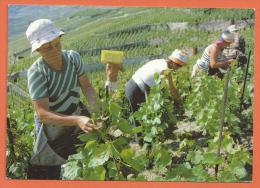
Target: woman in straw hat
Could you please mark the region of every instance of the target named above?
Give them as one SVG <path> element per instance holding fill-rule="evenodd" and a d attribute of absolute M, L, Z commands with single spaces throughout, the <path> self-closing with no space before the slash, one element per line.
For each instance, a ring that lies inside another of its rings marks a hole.
<path fill-rule="evenodd" d="M 81 89 L 93 110 L 96 104 L 96 94 L 85 72 L 84 64 L 79 54 L 73 50 L 67 51 L 61 49 L 61 45 L 60 38 L 64 33 L 53 25 L 52 21 L 45 19 L 40 19 L 31 23 L 26 31 L 26 35 L 32 47 L 32 52 L 37 51 L 41 56 L 32 64 L 27 73 L 29 93 L 38 118 L 36 130 L 36 140 L 33 153 L 29 163 L 28 174 L 28 179 L 59 179 L 60 175 L 61 165 L 65 163 L 69 155 L 75 153 L 75 143 L 79 143 L 77 137 L 80 133 L 84 132 L 88 133 L 96 129 L 96 125 L 93 124 L 89 118 L 90 114 L 83 109 L 80 100 L 80 91 Z"/>
<path fill-rule="evenodd" d="M 221 72 L 220 73 L 221 68 L 226 69 L 232 61 L 233 60 L 227 60 L 224 55 L 223 51 L 226 47 L 230 46 L 230 44 L 234 42 L 234 34 L 228 31 L 224 31 L 221 36 L 220 39 L 216 40 L 213 44 L 209 45 L 204 51 L 201 58 L 197 60 L 196 64 L 193 67 L 192 73 L 191 77 L 193 78 L 200 72 L 204 72 L 208 74 L 209 75 L 218 75 L 216 76 L 222 77 L 223 76 Z"/>

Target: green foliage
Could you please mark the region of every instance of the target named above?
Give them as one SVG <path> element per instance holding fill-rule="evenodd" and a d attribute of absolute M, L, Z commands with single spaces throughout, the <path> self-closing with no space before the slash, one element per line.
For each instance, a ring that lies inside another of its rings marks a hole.
<path fill-rule="evenodd" d="M 166 178 L 173 181 L 184 181 L 190 179 L 188 178 L 192 176 L 192 170 L 189 164 L 188 163 L 184 163 L 182 164 L 174 165 L 172 169 L 167 173 L 167 177 Z"/>
<path fill-rule="evenodd" d="M 106 171 L 104 167 L 103 166 L 99 166 L 97 167 L 92 169 L 90 168 L 84 170 L 84 180 L 105 180 Z"/>
<path fill-rule="evenodd" d="M 79 165 L 79 162 L 77 161 L 68 161 L 64 167 L 63 166 L 64 170 L 64 173 L 62 174 L 63 178 L 62 176 L 63 179 L 71 180 L 75 180 L 79 178 L 79 176 L 80 178 L 82 173 L 82 169 Z"/>
<path fill-rule="evenodd" d="M 204 158 L 201 151 L 197 150 L 199 151 L 190 151 L 188 155 L 187 156 L 187 160 L 189 160 L 194 164 L 196 165 L 200 163 Z"/>
<path fill-rule="evenodd" d="M 7 176 L 16 179 L 22 179 L 27 177 L 26 173 L 28 166 L 28 162 L 30 158 L 33 146 L 34 133 L 33 124 L 34 120 L 33 116 L 33 112 L 27 113 L 21 110 L 17 109 L 15 110 L 9 111 L 8 116 L 9 122 L 9 126 L 7 130 L 7 150 L 6 154 L 7 158 Z"/>
<path fill-rule="evenodd" d="M 164 148 L 160 145 L 158 144 L 154 144 L 152 149 L 152 153 L 151 154 L 154 159 L 154 163 L 153 161 L 155 167 L 160 170 L 161 169 L 167 168 L 166 167 L 171 165 L 172 161 L 172 153 L 168 150 Z"/>
<path fill-rule="evenodd" d="M 68 180 L 122 180 L 155 181 L 185 181 L 234 182 L 251 180 L 252 173 L 245 167 L 252 164 L 252 155 L 242 140 L 245 127 L 252 131 L 253 95 L 253 83 L 254 65 L 250 66 L 248 80 L 245 93 L 245 102 L 252 105 L 239 115 L 241 88 L 244 75 L 244 69 L 233 66 L 231 70 L 231 79 L 229 83 L 228 98 L 220 157 L 216 153 L 219 141 L 218 133 L 223 103 L 223 92 L 225 77 L 223 80 L 203 75 L 194 80 L 190 80 L 191 66 L 170 73 L 179 92 L 184 108 L 184 114 L 180 115 L 174 107 L 170 94 L 167 80 L 155 74 L 155 79 L 158 85 L 151 88 L 148 98 L 135 113 L 131 114 L 124 92 L 125 84 L 140 66 L 139 64 L 126 67 L 126 71 L 119 74 L 120 85 L 117 93 L 106 100 L 104 86 L 106 76 L 104 71 L 95 71 L 87 74 L 97 92 L 100 100 L 100 110 L 92 115 L 93 122 L 103 122 L 103 128 L 88 134 L 83 134 L 79 136 L 83 144 L 79 146 L 77 153 L 70 156 L 63 168 L 62 178 Z M 162 24 L 185 21 L 190 25 L 195 25 L 204 21 L 209 21 L 220 19 L 229 20 L 236 16 L 249 18 L 252 14 L 253 10 L 225 9 L 181 9 L 159 8 L 139 8 L 117 8 L 121 11 L 94 10 L 79 13 L 70 17 L 72 25 L 62 20 L 58 23 L 69 31 L 62 39 L 64 49 L 73 49 L 79 51 L 113 47 L 142 41 L 148 43 L 144 46 L 135 46 L 124 49 L 127 58 L 152 56 L 153 55 L 166 56 L 172 52 L 174 48 L 180 48 L 203 47 L 218 37 L 220 33 L 216 31 L 196 30 L 172 31 L 167 27 L 162 27 L 158 29 L 148 29 L 131 32 L 137 27 L 152 24 Z M 8 116 L 12 121 L 11 131 L 15 137 L 14 144 L 14 153 L 9 141 L 7 147 L 7 176 L 13 178 L 26 178 L 27 161 L 30 157 L 34 135 L 33 128 L 33 110 L 29 100 L 24 100 L 12 94 L 8 96 Z M 9 73 L 26 70 L 37 57 L 33 56 L 19 60 L 8 68 Z M 247 51 L 254 48 L 254 31 L 251 27 L 240 32 L 246 37 Z M 181 135 L 175 134 L 176 129 L 180 129 L 179 125 L 180 121 L 184 122 L 189 125 L 195 124 L 198 128 L 198 132 L 188 131 Z M 99 51 L 82 55 L 86 63 L 100 62 L 100 56 Z M 19 79 L 14 82 L 24 90 L 28 92 L 26 79 Z M 144 139 L 144 144 L 133 143 L 136 133 L 140 133 L 139 139 Z M 201 54 L 190 58 L 190 65 L 194 64 Z M 214 170 L 215 165 L 219 165 L 219 171 L 216 177 Z M 132 118 L 141 126 L 133 127 Z M 117 32 L 121 34 L 109 37 L 109 33 Z M 107 19 L 98 19 L 107 14 Z M 77 28 L 77 23 L 82 26 Z M 122 32 L 127 29 L 130 32 Z M 74 18 L 78 22 L 73 22 Z"/>

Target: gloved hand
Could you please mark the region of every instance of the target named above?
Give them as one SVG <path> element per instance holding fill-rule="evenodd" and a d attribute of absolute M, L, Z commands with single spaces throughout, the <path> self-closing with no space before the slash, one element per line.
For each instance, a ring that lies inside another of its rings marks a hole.
<path fill-rule="evenodd" d="M 117 90 L 118 86 L 118 81 L 112 82 L 108 80 L 107 80 L 105 84 L 106 89 L 108 86 L 108 90 L 113 92 Z"/>

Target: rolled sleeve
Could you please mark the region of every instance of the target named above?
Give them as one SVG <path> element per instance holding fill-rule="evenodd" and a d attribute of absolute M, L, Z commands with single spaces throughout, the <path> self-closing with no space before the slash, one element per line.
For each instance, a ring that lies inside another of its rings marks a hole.
<path fill-rule="evenodd" d="M 79 77 L 86 73 L 85 63 L 83 61 L 79 53 L 75 52 L 76 51 L 71 51 L 73 62 L 75 65 L 78 78 Z"/>
<path fill-rule="evenodd" d="M 31 97 L 32 100 L 35 100 L 43 98 L 48 97 L 48 94 L 47 81 L 45 77 L 37 68 L 38 67 L 32 67 L 28 70 L 27 74 L 28 82 L 28 87 L 29 93 Z"/>

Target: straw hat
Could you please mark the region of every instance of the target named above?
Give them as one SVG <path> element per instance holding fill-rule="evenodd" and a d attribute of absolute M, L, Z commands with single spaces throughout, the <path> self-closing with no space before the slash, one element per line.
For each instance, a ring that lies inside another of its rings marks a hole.
<path fill-rule="evenodd" d="M 234 34 L 229 31 L 224 31 L 221 36 L 221 40 L 222 39 L 227 42 L 230 43 L 234 42 L 234 38 L 235 38 Z"/>
<path fill-rule="evenodd" d="M 188 56 L 187 52 L 183 51 L 184 50 L 175 49 L 172 53 L 168 58 L 178 64 L 182 66 L 188 65 L 187 64 L 188 60 Z"/>

